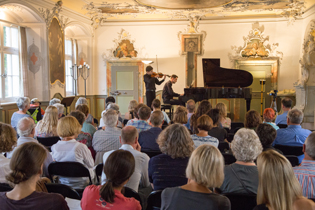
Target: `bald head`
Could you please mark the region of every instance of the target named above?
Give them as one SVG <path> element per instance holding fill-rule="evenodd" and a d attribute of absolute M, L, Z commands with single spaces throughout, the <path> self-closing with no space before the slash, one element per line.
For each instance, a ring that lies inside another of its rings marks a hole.
<path fill-rule="evenodd" d="M 17 127 L 17 133 L 20 135 L 18 136 L 27 137 L 32 135 L 33 138 L 34 133 L 33 131 L 35 127 L 35 124 L 33 119 L 29 117 L 25 117 L 23 118 L 18 122 Z"/>
<path fill-rule="evenodd" d="M 137 129 L 133 126 L 127 126 L 122 129 L 121 138 L 121 140 L 123 144 L 131 144 L 135 143 L 136 138 L 138 137 L 138 133 Z"/>

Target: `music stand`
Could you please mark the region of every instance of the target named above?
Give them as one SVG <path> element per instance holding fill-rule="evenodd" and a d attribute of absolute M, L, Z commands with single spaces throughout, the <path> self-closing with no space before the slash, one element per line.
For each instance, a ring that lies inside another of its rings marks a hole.
<path fill-rule="evenodd" d="M 69 105 L 70 107 L 75 97 L 74 96 L 72 97 L 66 97 L 62 99 L 61 104 L 62 104 L 65 106 L 66 112 L 66 116 L 68 113 L 67 112 L 67 108 Z"/>

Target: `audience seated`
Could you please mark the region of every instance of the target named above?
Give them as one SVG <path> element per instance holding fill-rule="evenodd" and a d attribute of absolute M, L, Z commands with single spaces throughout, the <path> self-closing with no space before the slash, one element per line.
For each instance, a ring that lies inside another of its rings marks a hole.
<path fill-rule="evenodd" d="M 260 115 L 256 110 L 250 110 L 246 113 L 245 118 L 244 127 L 246 128 L 255 130 L 258 125 L 262 123 Z"/>
<path fill-rule="evenodd" d="M 106 182 L 102 185 L 98 186 L 94 185 L 89 186 L 84 190 L 82 198 L 81 203 L 82 210 L 98 210 L 105 209 L 109 208 L 115 210 L 141 210 L 141 206 L 139 202 L 133 198 L 126 198 L 122 193 L 124 186 L 129 180 L 133 174 L 135 170 L 135 159 L 133 155 L 128 151 L 124 150 L 116 150 L 109 155 L 104 165 L 103 171 L 107 177 Z"/>
<path fill-rule="evenodd" d="M 258 136 L 263 148 L 263 152 L 264 151 L 271 149 L 275 150 L 281 154 L 283 153 L 279 150 L 272 147 L 272 143 L 273 143 L 277 135 L 277 132 L 273 126 L 269 124 L 263 123 L 258 125 L 255 131 Z"/>
<path fill-rule="evenodd" d="M 197 125 L 197 119 L 204 114 L 206 114 L 210 111 L 212 107 L 210 102 L 208 100 L 205 100 L 201 101 L 197 109 L 196 113 L 193 114 L 190 119 L 190 129 L 193 134 L 197 133 L 198 132 Z"/>
<path fill-rule="evenodd" d="M 212 109 L 206 114 L 212 119 L 213 123 L 213 127 L 208 132 L 209 135 L 216 138 L 221 142 L 227 141 L 227 139 L 228 135 L 226 130 L 224 128 L 220 127 L 219 128 L 220 118 L 220 113 L 219 109 Z"/>
<path fill-rule="evenodd" d="M 102 112 L 102 117 L 103 115 L 103 113 L 110 109 L 115 110 L 117 112 L 118 116 L 118 122 L 117 127 L 122 128 L 122 124 L 123 120 L 121 117 L 121 114 L 119 110 L 119 105 L 111 102 L 109 102 L 106 108 L 107 109 Z M 105 124 L 103 120 L 103 118 L 101 118 L 100 121 L 100 126 L 98 126 L 103 128 Z"/>
<path fill-rule="evenodd" d="M 58 110 L 58 119 L 60 119 L 60 118 L 65 116 L 64 113 L 64 108 L 65 108 L 63 104 L 57 103 L 56 103 L 52 106 L 55 106 Z"/>
<path fill-rule="evenodd" d="M 94 177 L 94 173 L 93 169 L 94 163 L 91 153 L 87 147 L 87 146 L 83 144 L 76 141 L 75 138 L 81 131 L 81 127 L 77 119 L 71 116 L 67 116 L 60 119 L 58 123 L 57 130 L 58 135 L 62 139 L 51 147 L 53 159 L 58 162 L 65 162 L 67 161 L 78 162 L 82 164 L 89 169 L 92 180 Z M 72 187 L 76 189 L 82 189 L 87 185 L 89 180 L 85 177 L 81 178 L 72 178 L 60 177 L 59 181 L 61 184 L 65 184 Z"/>
<path fill-rule="evenodd" d="M 278 115 L 275 121 L 275 123 L 276 125 L 281 124 L 287 124 L 287 115 L 288 113 L 291 109 L 292 104 L 292 100 L 289 98 L 286 97 L 282 99 L 281 104 L 281 108 L 283 112 L 281 115 Z"/>
<path fill-rule="evenodd" d="M 60 105 L 61 101 L 61 100 L 57 98 L 52 98 L 49 103 L 50 106 L 55 105 L 53 104 L 59 103 Z"/>
<path fill-rule="evenodd" d="M 274 120 L 275 116 L 275 111 L 271 108 L 267 108 L 264 110 L 263 117 L 264 121 L 262 122 L 264 123 L 272 125 L 274 129 L 278 130 L 279 128 L 276 124 L 272 122 Z"/>
<path fill-rule="evenodd" d="M 39 98 L 33 98 L 30 102 L 30 108 L 35 108 L 40 107 L 41 103 L 38 99 Z M 46 112 L 42 109 L 40 109 L 40 110 L 42 117 L 45 113 Z"/>
<path fill-rule="evenodd" d="M 303 129 L 300 124 L 301 124 L 304 116 L 302 111 L 301 111 L 297 109 L 293 109 L 288 112 L 287 121 L 287 123 L 288 127 L 286 128 L 277 130 L 277 136 L 275 140 L 272 145 L 277 145 L 296 146 L 300 146 L 302 147 L 306 139 L 311 133 L 311 131 L 306 129 Z M 304 157 L 304 155 L 300 155 L 302 156 L 298 156 L 299 160 L 300 163 Z"/>
<path fill-rule="evenodd" d="M 156 142 L 156 140 L 161 132 L 162 132 L 162 126 L 165 118 L 164 117 L 164 113 L 163 115 L 162 111 L 156 110 L 157 111 L 153 111 L 150 118 L 150 125 L 153 127 L 145 131 L 140 132 L 139 135 L 139 143 L 141 147 L 141 150 L 146 151 L 160 151 L 159 146 Z M 154 104 L 154 100 L 153 103 L 151 104 Z"/>
<path fill-rule="evenodd" d="M 15 150 L 20 146 L 25 143 L 32 142 L 38 143 L 39 144 L 37 140 L 35 138 L 34 140 L 35 128 L 35 124 L 32 118 L 27 117 L 23 117 L 18 123 L 17 128 L 17 132 L 20 137 L 18 138 L 17 143 L 17 147 L 15 147 L 13 151 L 9 153 L 7 153 L 7 158 L 11 158 L 14 153 Z M 46 160 L 44 162 L 43 172 L 44 176 L 48 177 L 49 175 L 48 171 L 48 167 L 51 162 L 53 162 L 53 159 L 51 155 L 48 150 L 46 150 L 47 154 L 46 156 L 47 156 Z"/>
<path fill-rule="evenodd" d="M 178 106 L 175 111 L 174 114 L 172 123 L 177 123 L 181 124 L 186 125 L 188 121 L 187 115 L 187 111 L 186 107 L 182 106 Z"/>
<path fill-rule="evenodd" d="M 162 200 L 161 209 L 166 210 L 180 209 L 181 210 L 201 209 L 222 210 L 230 210 L 231 208 L 229 200 L 224 196 L 212 192 L 209 188 L 219 187 L 223 181 L 223 175 L 224 160 L 219 150 L 210 145 L 201 145 L 191 154 L 186 171 L 186 176 L 189 182 L 181 187 L 167 188 L 162 192 L 161 198 Z"/>
<path fill-rule="evenodd" d="M 1 123 L 0 121 L 0 183 L 8 183 L 8 182 L 5 178 L 5 176 L 9 174 L 11 172 L 10 165 L 10 159 L 6 158 L 3 154 L 4 153 L 12 151 L 14 146 L 16 146 L 17 142 L 16 132 L 9 124 Z"/>
<path fill-rule="evenodd" d="M 112 96 L 108 96 L 105 100 L 106 106 L 110 103 L 115 103 L 116 102 L 114 97 Z"/>
<path fill-rule="evenodd" d="M 154 99 L 152 102 L 152 107 L 151 107 L 153 110 L 151 113 L 154 111 L 161 111 L 161 103 L 159 99 Z M 164 118 L 164 122 L 166 122 L 168 124 L 172 121 L 170 120 L 168 115 L 163 111 L 162 111 Z"/>
<path fill-rule="evenodd" d="M 133 123 L 134 121 L 139 120 L 138 112 L 140 108 L 146 106 L 145 104 L 141 103 L 140 103 L 135 107 L 134 112 L 134 118 L 133 118 L 127 122 L 129 123 Z"/>
<path fill-rule="evenodd" d="M 254 161 L 257 157 L 262 151 L 262 147 L 256 132 L 250 129 L 242 128 L 237 131 L 231 144 L 231 149 L 235 158 L 236 158 L 236 162 L 230 165 L 226 165 L 224 171 L 224 182 L 220 188 L 223 194 L 224 193 L 249 194 L 256 194 L 258 186 L 258 173 L 257 168 Z"/>
<path fill-rule="evenodd" d="M 195 101 L 191 99 L 186 102 L 186 107 L 188 112 L 187 116 L 188 120 L 188 122 L 191 117 L 195 112 L 195 108 L 196 104 L 195 106 Z"/>
<path fill-rule="evenodd" d="M 151 183 L 153 184 L 154 190 L 162 190 L 167 187 L 174 187 L 183 185 L 187 183 L 187 179 L 185 175 L 185 170 L 187 166 L 188 161 L 191 154 L 194 149 L 194 143 L 191 138 L 188 129 L 184 126 L 180 124 L 172 124 L 162 131 L 157 140 L 157 142 L 162 153 L 151 158 L 149 164 L 149 178 Z"/>
<path fill-rule="evenodd" d="M 19 110 L 19 111 L 13 113 L 12 117 L 11 118 L 11 126 L 16 130 L 17 125 L 21 118 L 22 119 L 24 117 L 28 117 L 32 119 L 30 115 L 26 113 L 30 106 L 30 99 L 27 97 L 19 97 L 17 100 L 17 106 Z"/>
<path fill-rule="evenodd" d="M 315 190 L 314 186 L 315 182 L 315 132 L 312 132 L 307 138 L 303 146 L 304 158 L 302 161 L 300 166 L 296 167 L 293 168 L 295 175 L 297 178 L 299 182 L 302 187 L 302 191 L 303 195 L 304 196 L 308 198 L 315 198 Z"/>
<path fill-rule="evenodd" d="M 82 127 L 82 131 L 86 133 L 89 133 L 92 137 L 96 131 L 96 129 L 91 123 L 87 122 L 87 121 L 89 114 L 89 109 L 87 105 L 83 104 L 80 104 L 76 106 L 76 110 L 78 110 L 84 113 L 86 117 Z"/>
<path fill-rule="evenodd" d="M 139 109 L 137 115 L 139 116 L 139 120 L 129 120 L 127 124 L 127 126 L 133 126 L 137 128 L 139 134 L 141 131 L 145 131 L 151 128 L 152 126 L 147 122 L 150 117 L 151 111 L 151 109 L 147 106 L 145 105 L 140 108 Z"/>
<path fill-rule="evenodd" d="M 197 119 L 197 124 L 198 134 L 195 134 L 191 135 L 191 137 L 194 142 L 195 148 L 203 144 L 208 144 L 218 147 L 219 141 L 218 139 L 209 135 L 208 132 L 213 126 L 213 122 L 211 118 L 207 115 L 203 115 Z"/>
<path fill-rule="evenodd" d="M 119 139 L 121 135 L 121 129 L 117 128 L 118 120 L 118 115 L 116 111 L 112 109 L 108 109 L 103 115 L 102 118 L 105 123 L 105 127 L 104 131 L 103 129 L 96 131 L 93 137 L 93 144 L 92 144 L 95 151 L 97 152 L 96 157 L 96 164 L 100 163 L 102 162 L 103 154 L 106 152 L 119 149 L 121 145 Z"/>
<path fill-rule="evenodd" d="M 150 184 L 148 176 L 148 167 L 149 157 L 144 153 L 140 152 L 141 148 L 138 142 L 138 133 L 136 128 L 132 126 L 127 126 L 122 129 L 120 140 L 120 141 L 122 145 L 119 149 L 124 150 L 131 152 L 135 159 L 136 166 L 134 172 L 128 181 L 125 185 L 125 186 L 130 188 L 137 192 L 141 188 L 145 188 L 150 186 Z M 107 160 L 109 157 L 114 151 L 115 150 L 107 152 L 106 152 L 103 157 L 103 163 L 106 167 Z M 106 180 L 108 179 L 103 170 L 102 177 L 102 184 L 105 184 Z"/>
<path fill-rule="evenodd" d="M 80 105 L 84 105 L 88 106 L 88 102 L 86 98 L 84 97 L 80 97 L 76 102 L 75 107 L 77 110 L 77 106 Z M 85 122 L 93 125 L 94 127 L 94 117 L 89 113 L 87 114 L 85 113 L 83 112 L 87 117 L 85 121 Z M 82 111 L 81 109 L 80 111 Z M 93 134 L 92 135 L 93 137 Z"/>
<path fill-rule="evenodd" d="M 44 137 L 48 137 L 57 136 L 57 132 L 58 116 L 58 110 L 56 107 L 52 106 L 48 106 L 45 111 L 45 115 L 44 115 L 43 119 L 38 122 L 35 129 L 35 136 Z"/>
<path fill-rule="evenodd" d="M 13 155 L 12 159 L 10 163 L 10 168 L 12 172 L 7 176 L 7 180 L 15 184 L 15 186 L 12 191 L 6 192 L 0 192 L 0 203 L 1 209 L 20 210 L 39 209 L 62 210 L 67 210 L 69 209 L 65 200 L 60 194 L 39 192 L 36 191 L 36 183 L 40 178 L 43 171 L 42 167 L 43 167 L 44 162 L 47 158 L 47 153 L 45 148 L 39 144 L 33 142 L 27 143 L 20 146 Z"/>
<path fill-rule="evenodd" d="M 134 110 L 135 108 L 138 104 L 139 103 L 135 100 L 131 100 L 129 103 L 128 108 L 128 112 L 125 113 L 124 118 L 125 120 L 129 120 L 134 118 Z"/>
<path fill-rule="evenodd" d="M 219 109 L 220 117 L 220 122 L 223 128 L 226 128 L 231 129 L 231 120 L 228 116 L 227 118 L 227 108 L 225 104 L 223 103 L 219 103 L 216 105 L 216 109 Z"/>
<path fill-rule="evenodd" d="M 258 156 L 257 163 L 258 170 L 259 176 L 259 184 L 257 196 L 257 202 L 258 206 L 255 207 L 254 210 L 314 210 L 315 206 L 314 202 L 303 197 L 301 187 L 298 181 L 295 176 L 290 163 L 284 156 L 273 150 L 269 150 L 262 153 Z"/>

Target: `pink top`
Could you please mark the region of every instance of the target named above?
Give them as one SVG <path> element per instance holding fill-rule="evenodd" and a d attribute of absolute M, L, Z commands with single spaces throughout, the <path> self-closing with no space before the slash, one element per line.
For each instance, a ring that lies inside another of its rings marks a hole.
<path fill-rule="evenodd" d="M 95 185 L 91 185 L 87 187 L 86 187 L 83 193 L 82 199 L 81 200 L 81 204 L 82 210 L 102 210 L 106 209 L 117 210 L 141 210 L 141 206 L 139 202 L 133 198 L 126 198 L 120 191 L 116 190 L 115 191 L 115 196 L 114 201 L 113 203 L 109 203 L 103 200 L 100 196 L 100 191 L 101 185 L 97 186 Z"/>

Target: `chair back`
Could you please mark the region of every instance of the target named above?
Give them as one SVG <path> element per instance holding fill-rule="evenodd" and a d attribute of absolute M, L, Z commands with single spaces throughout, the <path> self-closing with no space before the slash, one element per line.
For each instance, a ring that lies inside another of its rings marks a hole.
<path fill-rule="evenodd" d="M 89 177 L 89 185 L 93 184 L 92 183 L 92 181 L 89 170 L 82 164 L 78 162 L 53 162 L 49 164 L 48 169 L 48 170 L 51 180 L 53 180 L 52 177 L 54 175 L 68 177 Z"/>
<path fill-rule="evenodd" d="M 95 173 L 97 178 L 98 183 L 100 183 L 99 177 L 102 175 L 103 169 L 103 163 L 101 163 L 97 165 L 95 169 Z"/>
<path fill-rule="evenodd" d="M 277 125 L 280 129 L 283 128 L 287 128 L 287 125 L 285 124 L 277 124 Z"/>
<path fill-rule="evenodd" d="M 235 162 L 236 162 L 236 160 L 234 156 L 232 155 L 234 154 L 226 153 L 222 153 L 223 157 L 224 157 L 225 165 L 229 165 Z"/>
<path fill-rule="evenodd" d="M 54 183 L 46 183 L 45 185 L 49 193 L 58 193 L 62 195 L 65 199 L 66 197 L 69 198 L 79 200 L 81 200 L 81 197 L 77 191 L 71 187 L 66 185 Z"/>
<path fill-rule="evenodd" d="M 127 124 L 129 120 L 128 119 L 124 119 L 123 121 L 123 125 L 126 126 L 126 124 Z"/>
<path fill-rule="evenodd" d="M 137 192 L 132 189 L 128 187 L 124 187 L 124 196 L 130 198 L 134 198 L 139 201 L 141 206 L 142 206 L 142 202 L 140 196 Z"/>
<path fill-rule="evenodd" d="M 299 165 L 299 160 L 297 156 L 291 155 L 285 155 L 285 156 L 290 162 L 293 168 L 294 167 Z"/>
<path fill-rule="evenodd" d="M 5 183 L 0 183 L 0 192 L 4 192 L 11 191 L 13 189 L 9 184 Z"/>
<path fill-rule="evenodd" d="M 292 155 L 299 156 L 304 154 L 303 151 L 303 147 L 301 146 L 292 146 L 280 145 L 276 145 L 273 147 L 281 151 L 282 151 L 285 156 L 288 155 Z"/>
<path fill-rule="evenodd" d="M 231 206 L 231 210 L 252 210 L 257 204 L 256 199 L 256 195 L 238 194 L 223 194 L 230 200 Z"/>
<path fill-rule="evenodd" d="M 239 129 L 244 127 L 244 123 L 240 122 L 232 122 L 231 124 L 231 128 L 230 133 L 234 133 Z"/>
<path fill-rule="evenodd" d="M 147 209 L 145 210 L 159 210 L 161 207 L 161 196 L 162 190 L 157 190 L 159 191 L 155 191 L 151 192 L 147 200 Z"/>
<path fill-rule="evenodd" d="M 228 132 L 226 133 L 230 133 L 230 129 L 226 127 L 222 127 Z"/>
<path fill-rule="evenodd" d="M 60 137 L 59 136 L 55 136 L 53 137 L 37 137 L 37 139 L 39 142 L 40 143 L 46 147 L 50 147 L 55 144 L 60 140 Z"/>
<path fill-rule="evenodd" d="M 142 150 L 141 152 L 145 153 L 151 158 L 157 155 L 162 154 L 162 152 L 160 151 L 150 151 Z"/>
<path fill-rule="evenodd" d="M 230 143 L 224 142 L 219 142 L 218 149 L 222 152 L 220 153 L 225 153 L 230 149 L 229 144 Z"/>
<path fill-rule="evenodd" d="M 233 142 L 232 141 L 234 138 L 234 133 L 228 133 L 227 141 L 229 142 Z"/>

